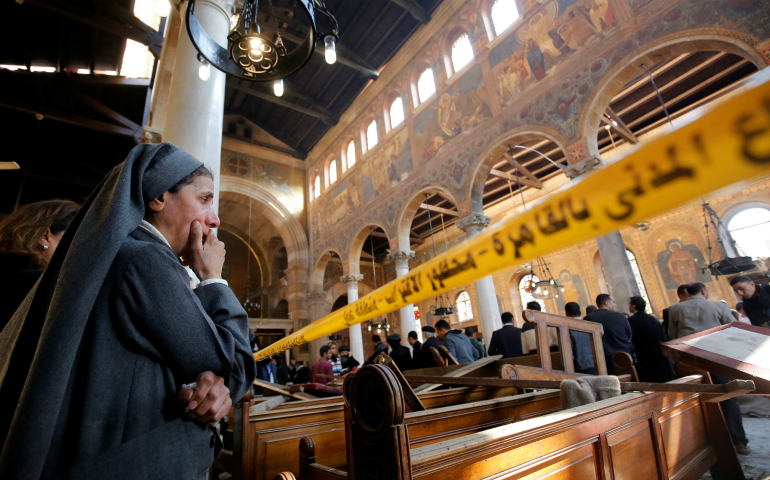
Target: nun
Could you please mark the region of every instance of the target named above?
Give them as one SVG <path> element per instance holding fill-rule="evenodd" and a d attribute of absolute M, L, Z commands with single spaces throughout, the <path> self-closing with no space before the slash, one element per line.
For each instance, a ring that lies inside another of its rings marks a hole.
<path fill-rule="evenodd" d="M 255 376 L 255 363 L 249 343 L 247 315 L 221 275 L 226 250 L 212 229 L 220 224 L 213 207 L 214 185 L 212 173 L 191 155 L 169 143 L 140 145 L 100 183 L 73 220 L 43 274 L 0 335 L 0 479 L 203 479 L 222 445 L 213 425 L 247 392 Z M 193 290 L 184 266 L 189 266 L 201 281 Z"/>

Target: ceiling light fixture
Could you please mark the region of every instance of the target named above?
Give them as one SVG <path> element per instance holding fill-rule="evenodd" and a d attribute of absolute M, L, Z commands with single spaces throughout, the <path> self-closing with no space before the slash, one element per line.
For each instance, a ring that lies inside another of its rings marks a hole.
<path fill-rule="evenodd" d="M 332 64 L 336 62 L 336 44 L 338 40 L 339 30 L 337 22 L 333 15 L 326 9 L 324 0 L 293 0 L 299 6 L 295 10 L 294 20 L 305 24 L 309 30 L 304 39 L 294 50 L 288 51 L 284 44 L 280 31 L 281 27 L 273 6 L 273 0 L 267 0 L 267 21 L 263 21 L 264 28 L 258 23 L 259 0 L 245 0 L 238 15 L 238 19 L 228 36 L 228 49 L 223 48 L 206 33 L 195 14 L 195 0 L 190 0 L 186 12 L 186 20 L 187 30 L 194 47 L 207 62 L 226 74 L 247 80 L 263 82 L 280 80 L 294 73 L 304 66 L 313 53 L 317 41 L 324 40 L 326 62 Z M 318 12 L 328 18 L 332 25 L 331 33 L 317 31 L 316 21 Z M 268 23 L 273 27 L 268 31 Z"/>

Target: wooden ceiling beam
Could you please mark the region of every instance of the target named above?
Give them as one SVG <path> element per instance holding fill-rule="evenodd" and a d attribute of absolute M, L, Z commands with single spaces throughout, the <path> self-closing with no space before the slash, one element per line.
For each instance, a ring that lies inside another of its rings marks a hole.
<path fill-rule="evenodd" d="M 492 169 L 490 172 L 490 175 L 500 178 L 515 184 L 520 184 L 523 186 L 528 186 L 539 189 L 543 188 L 543 183 L 539 181 L 533 181 L 530 179 L 520 175 L 517 182 L 516 176 L 496 169 Z"/>
<path fill-rule="evenodd" d="M 402 8 L 408 12 L 418 21 L 423 24 L 427 24 L 431 19 L 431 15 L 414 0 L 389 0 L 393 3 L 397 5 Z"/>
<path fill-rule="evenodd" d="M 69 4 L 62 3 L 55 0 L 24 0 L 28 3 L 90 26 L 98 30 L 107 32 L 122 38 L 130 39 L 147 46 L 152 54 L 157 58 L 159 58 L 163 43 L 163 35 L 137 19 L 129 24 L 112 19 Z M 121 14 L 121 18 L 126 18 L 128 14 L 135 19 L 132 12 Z M 116 6 L 111 6 L 110 11 L 123 10 Z M 145 27 L 137 28 L 140 23 Z"/>
<path fill-rule="evenodd" d="M 424 203 L 420 205 L 420 208 L 431 211 L 439 213 L 443 213 L 449 215 L 456 216 L 454 217 L 459 217 L 459 212 L 439 207 Z"/>
<path fill-rule="evenodd" d="M 640 143 L 637 137 L 615 112 L 608 106 L 606 112 L 612 120 L 608 119 L 606 115 L 602 115 L 602 122 L 614 130 L 627 142 L 634 144 Z M 616 126 L 613 121 L 618 124 Z"/>
<path fill-rule="evenodd" d="M 306 115 L 320 119 L 330 125 L 334 125 L 337 123 L 338 119 L 329 115 L 297 105 L 274 95 L 265 93 L 233 82 L 228 82 L 227 86 L 236 90 L 256 98 L 297 111 Z"/>
<path fill-rule="evenodd" d="M 49 119 L 108 133 L 135 138 L 135 131 L 129 128 L 87 118 L 42 107 L 35 108 L 4 103 L 0 103 L 0 107 L 7 108 L 35 115 L 42 115 L 45 119 Z"/>

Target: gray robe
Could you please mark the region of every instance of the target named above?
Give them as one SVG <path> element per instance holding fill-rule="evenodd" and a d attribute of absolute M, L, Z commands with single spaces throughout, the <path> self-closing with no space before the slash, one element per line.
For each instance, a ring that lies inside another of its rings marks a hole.
<path fill-rule="evenodd" d="M 146 479 L 199 478 L 215 459 L 215 445 L 218 441 L 211 429 L 189 420 L 176 396 L 182 384 L 194 382 L 198 374 L 209 370 L 226 379 L 234 403 L 244 396 L 255 377 L 255 366 L 248 340 L 248 316 L 228 286 L 217 283 L 191 290 L 188 275 L 171 248 L 139 227 L 124 241 L 108 273 L 89 318 L 72 374 L 67 380 L 67 388 L 43 471 L 43 477 L 82 479 L 95 478 Z"/>

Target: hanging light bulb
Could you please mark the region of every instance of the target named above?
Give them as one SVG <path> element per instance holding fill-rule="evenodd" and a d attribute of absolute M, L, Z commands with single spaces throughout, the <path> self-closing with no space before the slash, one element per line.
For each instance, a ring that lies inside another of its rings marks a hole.
<path fill-rule="evenodd" d="M 261 45 L 262 45 L 262 40 L 257 37 L 253 37 L 249 39 L 249 41 L 252 53 L 256 55 L 259 53 Z"/>
<path fill-rule="evenodd" d="M 328 64 L 334 64 L 336 61 L 336 38 L 332 35 L 327 35 L 324 37 L 325 51 L 325 59 Z"/>
<path fill-rule="evenodd" d="M 210 65 L 208 61 L 199 54 L 197 59 L 200 61 L 199 72 L 199 78 L 204 81 L 208 81 L 210 77 Z"/>
<path fill-rule="evenodd" d="M 275 96 L 280 97 L 284 94 L 284 89 L 283 80 L 281 79 L 275 81 L 273 87 Z"/>
<path fill-rule="evenodd" d="M 552 285 L 556 284 L 555 283 L 554 279 L 550 279 L 550 284 Z"/>

